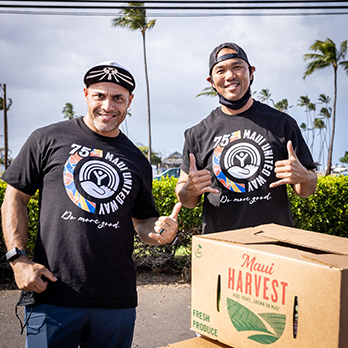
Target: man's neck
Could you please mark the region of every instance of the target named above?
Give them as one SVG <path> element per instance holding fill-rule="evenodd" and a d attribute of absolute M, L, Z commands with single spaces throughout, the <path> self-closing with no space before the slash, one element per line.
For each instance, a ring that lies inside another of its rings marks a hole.
<path fill-rule="evenodd" d="M 247 103 L 241 108 L 237 110 L 234 110 L 227 107 L 223 105 L 221 105 L 221 110 L 226 114 L 232 115 L 236 115 L 241 113 L 247 110 L 252 106 L 254 101 L 251 95 Z"/>

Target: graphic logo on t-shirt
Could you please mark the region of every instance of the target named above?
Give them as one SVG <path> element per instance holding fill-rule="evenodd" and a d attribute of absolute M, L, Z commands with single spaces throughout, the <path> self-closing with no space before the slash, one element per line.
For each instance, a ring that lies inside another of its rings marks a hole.
<path fill-rule="evenodd" d="M 273 170 L 273 152 L 270 145 L 267 141 L 265 137 L 258 133 L 247 130 L 243 131 L 239 130 L 228 134 L 215 137 L 214 142 L 214 149 L 212 161 L 213 169 L 215 175 L 222 185 L 231 191 L 238 193 L 247 193 L 255 190 L 266 184 L 268 178 L 271 174 Z"/>
<path fill-rule="evenodd" d="M 259 170 L 261 160 L 260 155 L 255 146 L 247 143 L 237 143 L 229 148 L 225 155 L 224 161 L 224 165 L 230 175 L 236 178 L 241 179 L 246 179 L 251 177 Z"/>
<path fill-rule="evenodd" d="M 119 176 L 116 170 L 110 165 L 106 163 L 103 163 L 98 160 L 91 160 L 82 165 L 80 170 L 79 177 L 79 181 L 82 188 L 86 193 L 92 197 L 99 199 L 107 198 L 114 195 L 119 185 Z"/>
<path fill-rule="evenodd" d="M 131 190 L 132 186 L 132 175 L 125 163 L 107 151 L 105 157 L 102 150 L 88 148 L 81 145 L 73 144 L 70 152 L 70 156 L 66 162 L 64 168 L 64 183 L 67 194 L 73 203 L 83 210 L 101 215 L 109 214 L 118 210 L 119 206 L 123 205 L 124 200 Z"/>

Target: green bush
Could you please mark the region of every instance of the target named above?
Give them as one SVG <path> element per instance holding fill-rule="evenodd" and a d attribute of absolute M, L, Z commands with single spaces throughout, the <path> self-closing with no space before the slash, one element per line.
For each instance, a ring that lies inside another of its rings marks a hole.
<path fill-rule="evenodd" d="M 294 224 L 296 228 L 324 233 L 344 237 L 348 237 L 348 176 L 340 176 L 334 177 L 328 176 L 318 177 L 318 183 L 316 192 L 308 198 L 302 199 L 295 195 L 289 186 L 288 191 L 291 204 L 292 213 L 294 218 Z"/>
<path fill-rule="evenodd" d="M 27 250 L 30 255 L 32 255 L 34 248 L 38 226 L 39 203 L 38 205 L 39 196 L 38 191 L 30 200 L 28 204 L 28 241 Z M 0 253 L 1 255 L 6 252 L 6 248 L 2 231 L 2 221 L 0 215 Z M 2 206 L 3 201 L 6 187 L 6 183 L 0 180 L 0 206 Z"/>
<path fill-rule="evenodd" d="M 318 177 L 318 186 L 315 194 L 306 199 L 302 199 L 295 195 L 289 186 L 288 190 L 295 227 L 299 228 L 348 238 L 348 177 L 339 176 L 335 177 Z M 142 243 L 135 235 L 135 245 L 134 258 L 138 267 L 156 268 L 154 267 L 170 268 L 178 270 L 185 266 L 190 266 L 190 250 L 192 235 L 201 234 L 202 201 L 195 209 L 182 208 L 179 214 L 179 223 L 178 242 L 173 247 L 167 246 L 149 246 Z M 174 177 L 153 181 L 153 192 L 157 209 L 161 215 L 170 215 L 176 202 L 175 189 L 177 179 Z M 28 207 L 29 227 L 28 252 L 33 251 L 38 223 L 38 193 L 30 201 Z M 0 233 L 0 258 L 6 251 L 1 228 Z M 6 184 L 0 181 L 0 204 L 2 204 Z"/>
<path fill-rule="evenodd" d="M 39 211 L 38 204 L 38 193 L 36 193 L 30 200 L 28 204 L 28 242 L 27 251 L 30 257 L 33 252 L 36 238 L 38 223 L 38 215 Z M 2 283 L 9 283 L 14 282 L 13 272 L 9 264 L 5 260 L 5 255 L 7 251 L 2 230 L 2 225 L 1 214 L 0 217 L 0 278 Z M 6 185 L 7 184 L 0 180 L 0 206 L 2 206 Z"/>
<path fill-rule="evenodd" d="M 178 219 L 179 224 L 178 233 L 178 240 L 173 247 L 167 246 L 149 246 L 141 242 L 137 236 L 135 238 L 135 247 L 134 258 L 138 267 L 169 267 L 176 270 L 183 268 L 185 266 L 190 266 L 191 246 L 192 235 L 201 234 L 201 229 L 202 222 L 201 218 L 202 210 L 202 202 L 198 206 L 193 209 L 181 208 Z M 175 194 L 175 187 L 177 182 L 176 178 L 172 177 L 153 181 L 153 193 L 157 210 L 161 216 L 169 216 L 172 212 L 174 206 L 177 201 Z"/>

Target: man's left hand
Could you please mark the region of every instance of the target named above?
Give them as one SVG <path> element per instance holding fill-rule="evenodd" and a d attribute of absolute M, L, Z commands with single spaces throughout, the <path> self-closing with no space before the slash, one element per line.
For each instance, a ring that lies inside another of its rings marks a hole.
<path fill-rule="evenodd" d="M 286 160 L 277 161 L 275 164 L 275 170 L 276 176 L 279 180 L 270 184 L 270 188 L 274 188 L 285 184 L 289 184 L 294 185 L 302 183 L 308 181 L 308 170 L 302 165 L 298 159 L 292 144 L 291 140 L 287 141 L 288 159 Z"/>

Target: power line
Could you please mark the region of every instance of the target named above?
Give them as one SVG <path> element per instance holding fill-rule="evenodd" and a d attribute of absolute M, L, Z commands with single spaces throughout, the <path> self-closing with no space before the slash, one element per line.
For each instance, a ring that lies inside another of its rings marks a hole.
<path fill-rule="evenodd" d="M 294 16 L 317 15 L 346 15 L 348 12 L 341 10 L 348 10 L 348 2 L 344 0 L 330 1 L 325 1 L 321 0 L 304 2 L 299 0 L 287 1 L 283 0 L 279 1 L 260 0 L 258 1 L 247 1 L 237 0 L 233 1 L 221 0 L 219 1 L 143 1 L 143 3 L 162 4 L 169 4 L 172 6 L 141 6 L 141 8 L 148 11 L 148 17 L 196 17 L 219 16 Z M 115 6 L 114 3 L 119 3 L 126 4 L 122 1 L 113 1 L 109 0 L 101 1 L 94 1 L 90 0 L 84 1 L 73 1 L 61 0 L 45 1 L 43 0 L 31 1 L 26 0 L 18 1 L 5 0 L 0 2 L 11 2 L 11 4 L 0 4 L 0 13 L 5 14 L 24 14 L 47 15 L 99 16 L 115 16 L 114 13 L 81 12 L 81 11 L 110 10 L 136 9 L 140 6 L 119 5 Z M 150 13 L 154 10 L 169 11 L 162 13 Z M 223 13 L 215 12 L 203 13 L 208 10 L 211 11 L 226 11 Z M 288 10 L 298 10 L 302 12 L 289 13 Z M 110 6 L 100 5 L 102 3 L 113 3 Z M 204 4 L 204 6 L 192 6 L 192 4 Z M 56 5 L 49 5 L 46 3 L 61 3 Z M 311 12 L 314 10 L 326 11 L 328 12 Z M 186 4 L 186 6 L 178 6 L 173 4 Z M 235 4 L 248 4 L 248 6 L 241 6 Z M 45 2 L 45 5 L 32 4 Z M 253 11 L 266 11 L 265 12 L 253 13 Z M 233 6 L 221 6 L 228 3 Z M 260 5 L 272 3 L 272 6 Z M 336 3 L 346 3 L 347 5 L 339 5 Z M 217 4 L 220 6 L 212 6 L 208 4 Z M 86 5 L 87 2 L 96 6 Z M 31 4 L 23 4 L 23 2 L 30 2 Z M 259 6 L 250 6 L 250 4 L 256 4 Z M 289 5 L 299 3 L 303 5 Z M 267 11 L 281 11 L 276 13 Z M 70 10 L 77 10 L 73 12 L 67 12 Z M 186 13 L 180 13 L 176 11 L 183 11 Z M 307 5 L 310 3 L 319 5 Z M 61 13 L 57 10 L 65 10 Z M 73 5 L 70 3 L 80 3 Z M 199 11 L 193 13 L 189 11 Z M 4 8 L 11 10 L 3 10 Z M 241 13 L 236 11 L 244 11 Z"/>
<path fill-rule="evenodd" d="M 271 3 L 275 4 L 286 3 L 340 3 L 342 2 L 347 3 L 347 0 L 326 1 L 327 0 L 306 0 L 308 1 L 300 0 L 280 0 L 276 1 L 272 0 L 236 0 L 232 1 L 228 0 L 204 1 L 200 0 L 192 1 L 173 1 L 169 0 L 165 1 L 148 1 L 144 0 L 146 1 L 141 1 L 141 3 L 167 3 L 174 4 L 178 3 L 183 4 L 194 4 L 192 3 L 201 4 L 207 4 L 211 3 L 213 4 L 217 3 L 226 4 L 226 3 L 230 4 L 235 3 L 254 4 Z M 92 0 L 48 0 L 49 1 L 43 0 L 34 0 L 36 1 L 28 0 L 2 0 L 2 2 L 32 2 L 38 3 L 43 2 L 47 3 L 51 2 L 72 3 L 72 2 L 85 3 L 128 3 L 124 1 L 112 0 L 102 0 L 98 1 Z"/>
<path fill-rule="evenodd" d="M 302 12 L 294 13 L 241 13 L 229 12 L 227 13 L 148 13 L 146 17 L 152 18 L 156 18 L 183 17 L 218 17 L 241 16 L 322 16 L 335 15 L 333 16 L 342 15 L 348 15 L 348 12 L 314 12 L 300 13 Z M 86 16 L 103 17 L 108 16 L 117 17 L 118 15 L 114 13 L 90 12 L 77 12 L 39 11 L 8 11 L 0 10 L 0 14 L 6 14 L 29 15 L 47 15 L 70 16 Z"/>
<path fill-rule="evenodd" d="M 147 10 L 223 10 L 280 10 L 287 10 L 291 9 L 292 10 L 296 9 L 300 10 L 309 9 L 323 10 L 334 9 L 348 9 L 348 5 L 344 5 L 334 6 L 330 5 L 322 6 L 324 5 L 316 6 L 301 6 L 296 5 L 292 6 L 222 6 L 170 6 L 172 7 L 164 6 L 144 6 L 140 8 Z M 12 4 L 8 5 L 0 4 L 0 8 L 23 8 L 46 9 L 91 9 L 89 10 L 98 9 L 137 9 L 141 7 L 137 6 L 103 6 L 99 5 L 95 6 L 83 5 L 36 5 L 32 4 L 28 5 L 22 5 Z"/>

